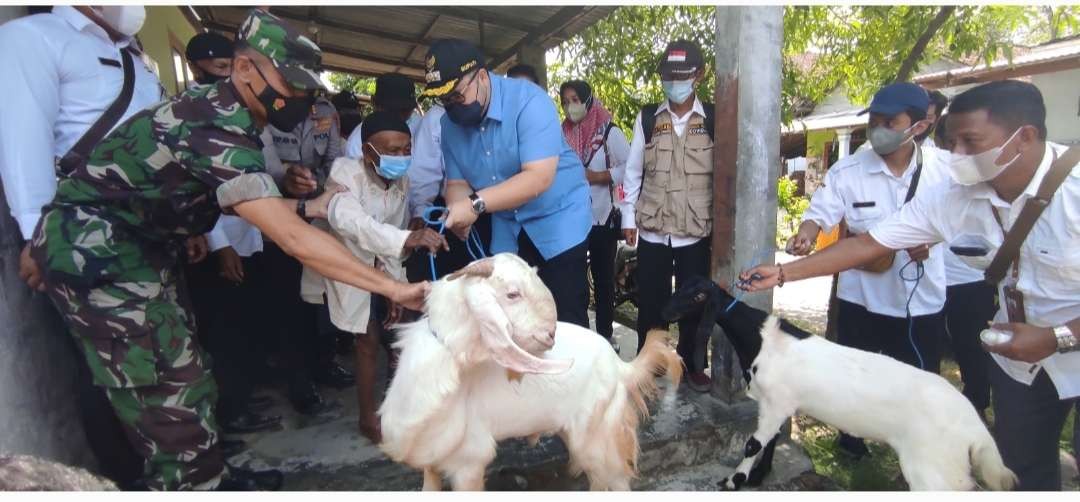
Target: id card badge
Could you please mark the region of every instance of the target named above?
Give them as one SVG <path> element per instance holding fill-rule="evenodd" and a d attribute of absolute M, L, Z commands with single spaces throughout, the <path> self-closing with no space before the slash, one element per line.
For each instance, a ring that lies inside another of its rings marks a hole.
<path fill-rule="evenodd" d="M 1014 323 L 1026 323 L 1026 318 L 1023 293 L 1017 289 L 1014 280 L 1006 279 L 1007 281 L 1002 290 L 1009 322 Z"/>

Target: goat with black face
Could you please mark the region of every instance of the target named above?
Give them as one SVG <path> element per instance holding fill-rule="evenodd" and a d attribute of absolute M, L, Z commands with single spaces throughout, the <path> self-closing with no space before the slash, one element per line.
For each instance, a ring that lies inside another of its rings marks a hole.
<path fill-rule="evenodd" d="M 998 490 L 1013 488 L 1016 477 L 1003 463 L 996 444 L 970 402 L 945 379 L 883 355 L 840 346 L 740 302 L 707 278 L 688 280 L 673 296 L 663 311 L 666 319 L 672 320 L 701 311 L 702 321 L 700 331 L 711 330 L 709 318 L 721 327 L 735 349 L 748 384 L 748 395 L 759 403 L 758 427 L 746 444 L 745 456 L 732 476 L 721 481 L 721 488 L 732 489 L 760 484 L 771 468 L 771 458 L 780 427 L 795 413 L 805 414 L 851 434 L 886 443 L 897 452 L 903 475 L 913 490 L 964 490 L 976 488 L 973 469 L 986 488 Z M 696 336 L 709 336 L 707 331 Z"/>

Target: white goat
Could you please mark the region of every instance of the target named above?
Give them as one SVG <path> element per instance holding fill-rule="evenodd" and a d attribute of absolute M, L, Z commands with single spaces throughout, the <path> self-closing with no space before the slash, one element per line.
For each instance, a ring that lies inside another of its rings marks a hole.
<path fill-rule="evenodd" d="M 993 438 L 969 401 L 944 378 L 880 354 L 848 348 L 811 334 L 732 298 L 728 293 L 707 278 L 692 278 L 678 290 L 665 308 L 664 317 L 670 321 L 695 311 L 702 311 L 704 330 L 710 329 L 710 319 L 720 325 L 738 353 L 748 379 L 748 395 L 759 402 L 758 426 L 745 446 L 745 456 L 732 475 L 720 483 L 727 490 L 759 482 L 769 468 L 767 462 L 771 455 L 780 426 L 796 413 L 808 415 L 858 437 L 885 442 L 897 452 L 902 473 L 912 490 L 969 490 L 977 486 L 971 474 L 973 466 L 987 488 L 1008 491 L 1016 484 L 1016 477 L 1004 464 Z"/>
<path fill-rule="evenodd" d="M 628 490 L 636 469 L 638 451 L 637 424 L 648 412 L 645 401 L 656 394 L 655 375 L 666 372 L 672 383 L 665 399 L 672 399 L 682 373 L 681 359 L 663 340 L 663 331 L 651 332 L 642 351 L 632 363 L 623 362 L 601 336 L 577 325 L 556 322 L 554 300 L 533 269 L 515 255 L 501 254 L 471 264 L 434 285 L 427 301 L 427 315 L 417 322 L 400 326 L 395 346 L 401 350 L 398 367 L 379 412 L 383 435 L 380 447 L 391 459 L 424 470 L 424 490 L 441 490 L 443 474 L 448 477 L 454 490 L 482 490 L 486 466 L 495 458 L 497 441 L 520 436 L 536 440 L 542 435 L 559 434 L 569 450 L 571 474 L 586 473 L 592 489 Z"/>

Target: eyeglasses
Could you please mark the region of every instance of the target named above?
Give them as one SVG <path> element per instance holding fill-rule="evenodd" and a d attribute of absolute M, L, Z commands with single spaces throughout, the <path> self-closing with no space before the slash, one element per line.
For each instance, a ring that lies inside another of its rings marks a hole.
<path fill-rule="evenodd" d="M 476 80 L 479 70 L 474 71 L 468 83 L 464 84 L 461 91 L 456 90 L 445 96 L 436 99 L 438 102 L 445 107 L 462 103 L 465 99 L 463 92 L 466 89 Z"/>

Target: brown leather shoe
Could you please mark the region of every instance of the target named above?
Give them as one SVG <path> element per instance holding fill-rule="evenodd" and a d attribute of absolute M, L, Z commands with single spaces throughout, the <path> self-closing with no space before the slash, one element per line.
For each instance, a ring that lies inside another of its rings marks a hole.
<path fill-rule="evenodd" d="M 687 382 L 690 388 L 699 393 L 708 393 L 710 390 L 712 382 L 710 377 L 703 371 L 701 372 L 691 373 L 687 378 Z"/>

